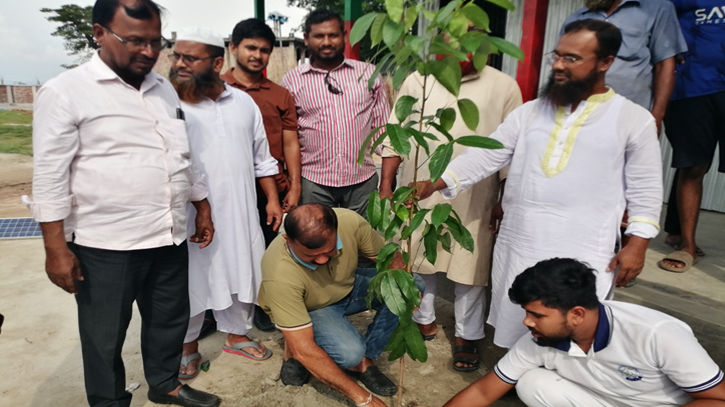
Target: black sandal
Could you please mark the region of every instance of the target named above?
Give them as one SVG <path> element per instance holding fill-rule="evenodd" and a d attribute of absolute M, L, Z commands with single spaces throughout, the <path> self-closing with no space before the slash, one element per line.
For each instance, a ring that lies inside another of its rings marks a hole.
<path fill-rule="evenodd" d="M 464 372 L 471 372 L 479 369 L 480 365 L 480 359 L 477 355 L 477 348 L 473 346 L 455 346 L 453 356 L 453 369 L 457 371 Z M 476 358 L 457 355 L 460 353 L 476 354 Z M 472 365 L 467 367 L 461 366 L 457 366 L 456 363 L 464 363 Z"/>

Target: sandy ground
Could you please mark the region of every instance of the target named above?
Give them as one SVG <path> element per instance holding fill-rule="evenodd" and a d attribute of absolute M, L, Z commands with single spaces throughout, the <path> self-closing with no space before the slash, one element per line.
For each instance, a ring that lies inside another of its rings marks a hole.
<path fill-rule="evenodd" d="M 44 255 L 41 239 L 0 241 L 0 311 L 7 317 L 0 338 L 0 355 L 4 356 L 0 370 L 0 407 L 86 406 L 76 312 L 73 298 L 49 282 L 44 272 Z M 205 360 L 211 360 L 211 368 L 190 382 L 194 387 L 215 393 L 223 398 L 223 406 L 261 407 L 266 406 L 350 406 L 354 405 L 339 393 L 314 380 L 302 387 L 285 387 L 279 379 L 283 342 L 281 333 L 266 333 L 253 329 L 249 334 L 273 350 L 274 355 L 269 361 L 259 362 L 222 352 L 224 334 L 217 333 L 200 342 L 200 350 Z M 444 327 L 435 340 L 428 343 L 429 359 L 425 365 L 406 359 L 404 404 L 411 406 L 440 406 L 461 389 L 487 372 L 485 365 L 475 373 L 456 373 L 451 366 L 451 353 L 453 337 L 452 303 L 440 298 L 438 306 L 438 319 Z M 20 202 L 20 195 L 31 193 L 32 157 L 0 153 L 0 217 L 27 217 L 31 214 Z M 123 354 L 128 385 L 135 382 L 141 385 L 133 394 L 132 407 L 153 406 L 147 399 L 139 345 L 140 317 L 136 312 L 129 328 Z M 479 346 L 486 366 L 491 367 L 503 353 L 485 339 Z M 395 380 L 398 376 L 398 363 L 381 360 L 378 365 Z M 366 326 L 372 315 L 366 312 L 352 319 L 359 328 Z M 523 405 L 514 398 L 496 403 L 497 407 L 517 407 Z M 388 398 L 386 402 L 391 406 L 394 399 Z"/>

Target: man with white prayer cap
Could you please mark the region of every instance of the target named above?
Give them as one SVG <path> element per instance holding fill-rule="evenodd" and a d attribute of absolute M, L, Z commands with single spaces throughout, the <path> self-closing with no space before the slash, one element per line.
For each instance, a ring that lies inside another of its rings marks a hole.
<path fill-rule="evenodd" d="M 201 357 L 198 351 L 198 338 L 203 323 L 205 310 L 212 309 L 219 330 L 228 333 L 223 351 L 259 361 L 268 359 L 273 352 L 246 336 L 253 325 L 254 307 L 261 282 L 261 260 L 265 247 L 256 204 L 255 177 L 268 200 L 266 223 L 277 229 L 281 221 L 282 213 L 274 177 L 278 172 L 277 162 L 270 153 L 261 114 L 253 99 L 244 92 L 228 86 L 219 77 L 224 64 L 225 42 L 220 34 L 208 28 L 187 28 L 179 32 L 173 52 L 169 55 L 172 65 L 169 76 L 181 100 L 189 136 L 191 159 L 198 171 L 206 175 L 209 192 L 208 199 L 215 212 L 217 238 L 204 251 L 194 250 L 189 253 L 189 271 L 190 321 L 185 340 L 179 375 L 179 379 L 191 379 L 198 374 Z M 191 206 L 187 206 L 190 214 L 196 210 Z"/>

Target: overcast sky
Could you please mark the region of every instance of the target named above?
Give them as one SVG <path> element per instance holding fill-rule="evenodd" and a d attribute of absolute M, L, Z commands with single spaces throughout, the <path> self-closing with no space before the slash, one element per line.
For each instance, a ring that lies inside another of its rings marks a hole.
<path fill-rule="evenodd" d="M 94 0 L 0 0 L 0 77 L 5 84 L 22 83 L 31 84 L 42 83 L 65 70 L 59 65 L 73 63 L 75 58 L 67 55 L 64 49 L 62 39 L 50 35 L 59 24 L 46 21 L 47 14 L 39 12 L 42 7 L 57 8 L 65 4 L 91 5 Z M 254 4 L 252 0 L 156 0 L 168 10 L 163 25 L 163 36 L 170 37 L 172 32 L 188 26 L 204 26 L 216 29 L 226 37 L 231 34 L 232 29 L 237 22 L 254 16 Z M 282 26 L 282 35 L 287 36 L 290 29 L 299 27 L 307 11 L 301 9 L 288 7 L 285 0 L 266 0 L 266 13 L 277 11 L 289 17 L 289 22 Z M 301 32 L 295 35 L 301 38 Z"/>

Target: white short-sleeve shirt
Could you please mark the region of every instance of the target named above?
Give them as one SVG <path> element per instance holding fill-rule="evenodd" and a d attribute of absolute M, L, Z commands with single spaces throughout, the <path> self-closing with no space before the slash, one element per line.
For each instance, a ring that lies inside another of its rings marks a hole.
<path fill-rule="evenodd" d="M 495 374 L 504 382 L 514 385 L 527 371 L 541 367 L 555 371 L 564 378 L 616 402 L 633 407 L 680 406 L 693 400 L 686 394 L 705 391 L 714 387 L 723 381 L 723 372 L 702 347 L 694 336 L 689 326 L 683 322 L 665 314 L 642 306 L 614 301 L 605 301 L 599 305 L 600 316 L 594 342 L 588 353 L 584 353 L 573 341 L 561 343 L 555 347 L 538 346 L 531 335 L 527 334 L 518 341 L 494 368 Z"/>

